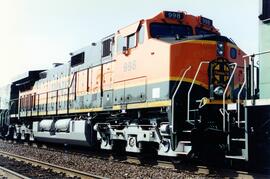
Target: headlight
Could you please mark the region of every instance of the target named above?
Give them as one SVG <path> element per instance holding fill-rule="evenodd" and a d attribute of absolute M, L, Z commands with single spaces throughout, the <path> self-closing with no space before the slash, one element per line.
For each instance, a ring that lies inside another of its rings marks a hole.
<path fill-rule="evenodd" d="M 223 95 L 224 91 L 223 87 L 219 86 L 214 89 L 214 94 L 218 95 L 219 96 Z"/>
<path fill-rule="evenodd" d="M 225 47 L 224 46 L 222 43 L 218 43 L 218 47 L 221 48 Z"/>
<path fill-rule="evenodd" d="M 221 42 L 217 42 L 217 55 L 219 56 L 223 56 L 224 52 L 224 44 Z"/>
<path fill-rule="evenodd" d="M 218 50 L 218 55 L 221 56 L 222 56 L 224 52 L 222 50 Z"/>

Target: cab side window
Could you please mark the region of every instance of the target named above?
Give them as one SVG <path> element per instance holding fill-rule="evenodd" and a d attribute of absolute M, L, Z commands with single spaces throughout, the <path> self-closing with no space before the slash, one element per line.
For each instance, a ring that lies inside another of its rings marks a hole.
<path fill-rule="evenodd" d="M 144 42 L 144 32 L 145 34 L 144 26 L 140 26 L 140 28 L 138 34 L 138 43 L 141 44 Z"/>
<path fill-rule="evenodd" d="M 127 47 L 126 40 L 127 39 L 121 36 L 120 35 L 117 39 L 117 51 L 118 53 L 123 51 L 123 47 Z"/>
<path fill-rule="evenodd" d="M 137 40 L 141 45 L 144 41 L 144 27 L 142 26 L 140 26 L 137 32 L 135 32 L 125 37 L 119 36 L 117 38 L 117 53 L 123 52 L 127 50 L 128 49 L 135 48 L 137 44 Z"/>
<path fill-rule="evenodd" d="M 260 20 L 264 21 L 264 23 L 269 23 L 270 21 L 270 1 L 268 0 L 263 0 L 262 3 L 262 14 L 259 16 Z"/>
<path fill-rule="evenodd" d="M 128 46 L 127 47 L 128 49 L 133 48 L 136 46 L 136 38 L 135 33 L 132 34 L 127 37 L 127 44 Z"/>

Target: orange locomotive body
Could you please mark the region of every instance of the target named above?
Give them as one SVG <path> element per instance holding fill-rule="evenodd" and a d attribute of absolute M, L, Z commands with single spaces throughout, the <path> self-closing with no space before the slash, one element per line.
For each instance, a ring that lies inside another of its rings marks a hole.
<path fill-rule="evenodd" d="M 14 94 L 11 116 L 16 123 L 14 137 L 35 139 L 41 141 L 91 146 L 97 144 L 104 149 L 123 148 L 128 152 L 139 153 L 150 145 L 159 155 L 168 156 L 173 156 L 203 153 L 200 148 L 210 148 L 218 154 L 226 154 L 226 135 L 222 127 L 222 116 L 219 112 L 224 100 L 236 100 L 237 90 L 241 86 L 243 79 L 243 66 L 242 57 L 244 53 L 234 42 L 225 36 L 221 36 L 211 20 L 201 16 L 195 16 L 182 12 L 163 11 L 153 18 L 141 20 L 120 30 L 96 43 L 72 53 L 70 62 L 66 64 L 58 64 L 52 69 L 44 71 L 34 71 L 12 83 Z M 203 131 L 210 131 L 203 135 Z"/>

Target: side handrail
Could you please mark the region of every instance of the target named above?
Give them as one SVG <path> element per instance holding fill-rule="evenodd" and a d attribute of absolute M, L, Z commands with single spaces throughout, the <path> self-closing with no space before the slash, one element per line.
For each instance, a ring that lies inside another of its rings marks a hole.
<path fill-rule="evenodd" d="M 177 88 L 176 88 L 172 97 L 172 133 L 174 133 L 174 109 L 175 111 L 174 107 L 175 109 L 174 103 L 175 97 L 179 89 L 186 74 L 191 68 L 191 66 L 189 66 L 184 72 L 179 83 L 178 82 Z"/>
<path fill-rule="evenodd" d="M 189 121 L 189 117 L 190 103 L 190 94 L 196 79 L 200 70 L 202 65 L 204 64 L 208 64 L 211 62 L 207 61 L 202 61 L 198 67 L 197 71 L 196 72 L 195 77 L 193 79 L 192 83 L 188 92 L 187 108 L 187 121 Z"/>
<path fill-rule="evenodd" d="M 3 124 L 8 125 L 10 124 L 9 113 L 10 115 L 9 110 L 5 110 L 7 111 L 4 111 L 4 120 L 3 118 L 4 122 Z"/>
<path fill-rule="evenodd" d="M 230 124 L 230 118 L 230 114 L 227 110 L 223 111 L 225 109 L 220 108 L 219 110 L 222 115 L 225 116 L 226 113 L 227 117 L 227 120 L 228 124 L 229 124 Z M 229 125 L 228 126 L 228 132 L 227 139 L 228 149 L 230 152 L 230 126 L 231 125 Z"/>
<path fill-rule="evenodd" d="M 225 111 L 225 106 L 226 94 L 232 80 L 237 67 L 237 63 L 233 63 L 228 66 L 234 66 L 234 68 L 227 84 L 225 89 L 223 93 L 223 111 Z M 223 131 L 224 131 L 226 130 L 225 123 L 226 118 L 224 113 L 223 118 Z"/>
<path fill-rule="evenodd" d="M 238 93 L 237 102 L 237 113 L 238 123 L 238 127 L 240 127 L 240 97 L 243 90 L 246 85 L 247 77 L 246 61 L 245 59 L 244 61 L 244 81 Z M 246 98 L 247 98 L 246 94 L 245 97 Z"/>
<path fill-rule="evenodd" d="M 4 121 L 4 117 L 3 116 L 5 111 L 1 111 L 0 114 L 0 126 L 3 126 Z"/>
<path fill-rule="evenodd" d="M 223 109 L 224 108 L 220 108 L 219 110 L 222 115 L 224 116 L 225 114 L 229 115 L 229 112 L 228 111 Z"/>

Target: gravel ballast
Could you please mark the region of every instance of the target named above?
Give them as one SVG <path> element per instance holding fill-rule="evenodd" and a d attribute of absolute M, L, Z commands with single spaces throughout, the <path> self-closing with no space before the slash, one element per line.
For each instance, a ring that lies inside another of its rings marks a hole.
<path fill-rule="evenodd" d="M 97 175 L 110 178 L 158 178 L 162 179 L 167 178 L 212 178 L 210 177 L 216 178 L 216 176 L 205 175 L 201 174 L 196 174 L 195 172 L 185 171 L 181 170 L 148 166 L 144 166 L 123 162 L 119 162 L 112 160 L 107 160 L 89 156 L 85 155 L 81 155 L 50 150 L 28 146 L 20 144 L 16 144 L 5 142 L 0 139 L 0 150 L 42 161 L 46 162 L 51 163 L 65 167 L 75 169 Z"/>

